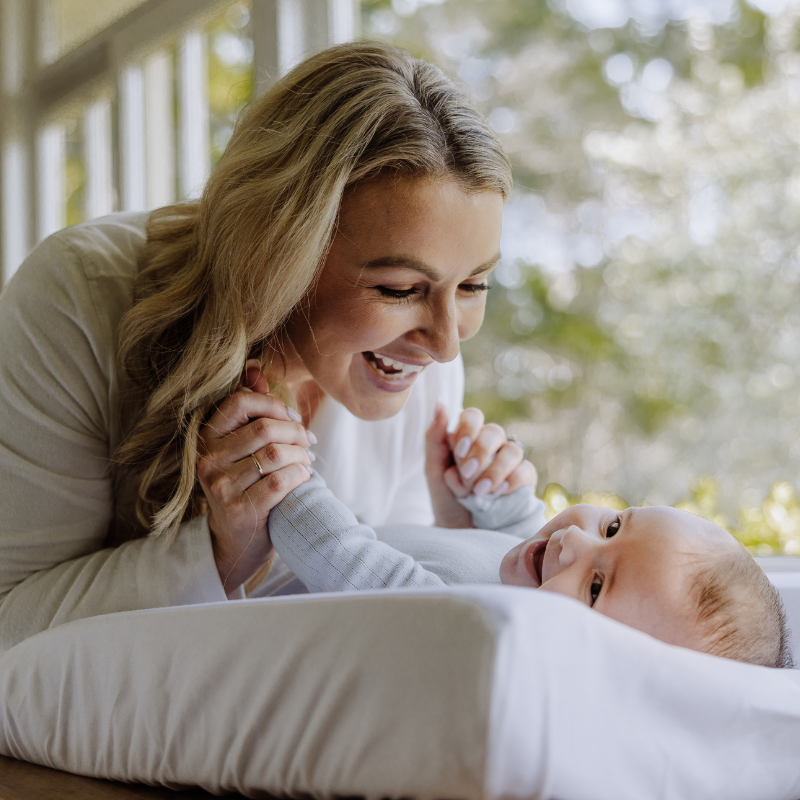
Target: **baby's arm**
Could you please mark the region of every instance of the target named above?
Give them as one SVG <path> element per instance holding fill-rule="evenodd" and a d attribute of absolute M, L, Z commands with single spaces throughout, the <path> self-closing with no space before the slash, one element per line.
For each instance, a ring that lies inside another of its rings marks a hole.
<path fill-rule="evenodd" d="M 444 580 L 425 569 L 412 558 L 377 540 L 375 533 L 370 527 L 360 524 L 351 511 L 332 494 L 316 471 L 309 480 L 296 489 L 270 512 L 268 528 L 273 545 L 287 565 L 312 593 L 387 588 L 445 586 Z"/>
<path fill-rule="evenodd" d="M 495 530 L 525 539 L 532 537 L 546 524 L 547 520 L 544 513 L 545 507 L 543 502 L 537 498 L 531 486 L 524 486 L 509 494 L 500 496 L 489 495 L 479 496 L 472 495 L 457 499 L 459 503 L 471 512 L 473 524 L 476 528 Z"/>

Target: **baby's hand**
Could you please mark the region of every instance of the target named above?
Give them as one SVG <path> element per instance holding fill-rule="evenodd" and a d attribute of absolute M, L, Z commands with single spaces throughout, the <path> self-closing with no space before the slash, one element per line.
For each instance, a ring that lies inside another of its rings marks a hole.
<path fill-rule="evenodd" d="M 433 422 L 426 435 L 426 472 L 437 524 L 444 527 L 473 527 L 470 515 L 455 499 L 471 494 L 479 496 L 491 493 L 506 494 L 528 484 L 535 490 L 538 476 L 534 464 L 524 459 L 523 449 L 518 444 L 508 441 L 504 428 L 495 424 L 484 424 L 483 413 L 473 407 L 462 412 L 456 431 L 447 433 L 447 412 L 439 405 Z"/>

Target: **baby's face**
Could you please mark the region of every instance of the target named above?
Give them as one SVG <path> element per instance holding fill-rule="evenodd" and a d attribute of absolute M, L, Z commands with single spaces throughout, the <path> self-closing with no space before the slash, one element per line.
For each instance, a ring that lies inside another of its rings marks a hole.
<path fill-rule="evenodd" d="M 571 507 L 554 518 L 534 537 L 523 542 L 505 555 L 499 574 L 503 583 L 544 589 L 574 598 L 610 617 L 670 643 L 691 647 L 700 644 L 693 640 L 694 618 L 689 595 L 694 557 L 727 547 L 739 547 L 734 538 L 717 526 L 687 512 L 667 507 L 630 508 L 622 512 L 585 504 Z"/>

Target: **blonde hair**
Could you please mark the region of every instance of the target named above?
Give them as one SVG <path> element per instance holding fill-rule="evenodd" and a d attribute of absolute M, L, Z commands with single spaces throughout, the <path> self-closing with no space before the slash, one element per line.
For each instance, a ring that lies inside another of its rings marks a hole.
<path fill-rule="evenodd" d="M 116 462 L 137 481 L 137 518 L 153 534 L 174 534 L 181 522 L 202 512 L 204 503 L 197 477 L 199 431 L 218 403 L 237 389 L 247 357 L 257 356 L 313 286 L 334 233 L 343 192 L 359 182 L 385 174 L 406 177 L 452 178 L 467 191 L 495 191 L 507 198 L 511 185 L 510 167 L 501 145 L 466 97 L 437 68 L 395 48 L 377 43 L 354 43 L 327 49 L 301 64 L 251 105 L 239 120 L 225 154 L 207 184 L 200 200 L 159 209 L 150 215 L 142 270 L 134 288 L 134 305 L 120 324 L 119 359 L 142 408 L 134 427 L 116 452 Z"/>
<path fill-rule="evenodd" d="M 711 654 L 758 665 L 781 668 L 794 667 L 790 634 L 784 607 L 779 594 L 760 567 L 743 547 L 739 546 L 726 551 L 703 557 L 694 576 L 693 591 L 696 602 L 696 619 L 703 651 Z"/>

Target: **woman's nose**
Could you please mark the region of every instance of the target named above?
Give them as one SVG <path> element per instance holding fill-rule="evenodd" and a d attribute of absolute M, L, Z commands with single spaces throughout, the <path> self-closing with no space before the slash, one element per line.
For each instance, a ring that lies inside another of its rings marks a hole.
<path fill-rule="evenodd" d="M 454 302 L 443 302 L 431 306 L 426 320 L 423 326 L 418 330 L 423 340 L 421 344 L 434 360 L 438 362 L 449 362 L 456 358 L 460 349 L 460 342 L 458 312 Z"/>
<path fill-rule="evenodd" d="M 591 554 L 597 545 L 597 541 L 585 533 L 577 525 L 571 525 L 562 535 L 560 541 L 561 550 L 558 557 L 559 563 L 562 568 L 566 568 L 581 559 Z"/>

